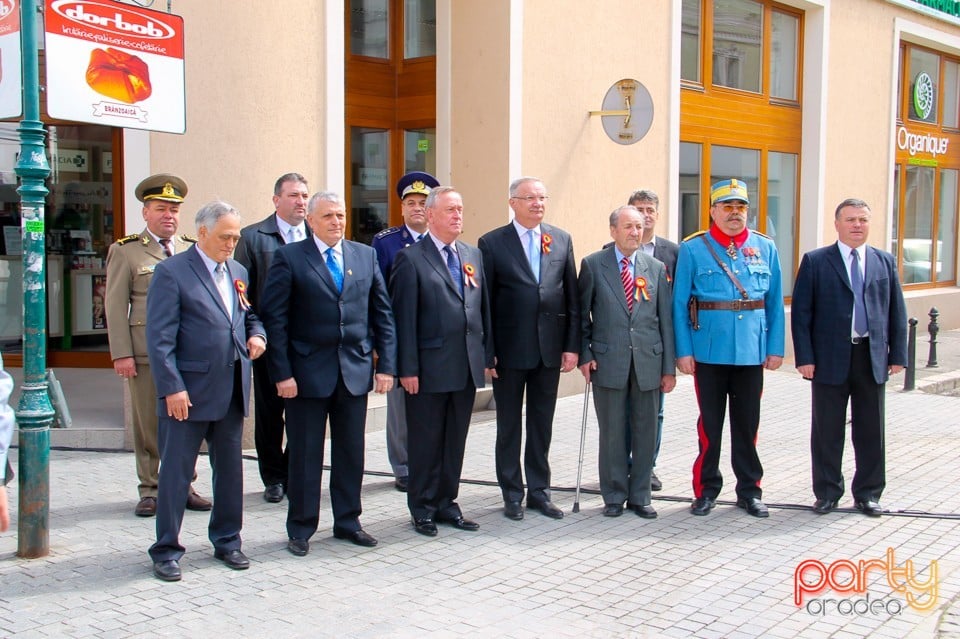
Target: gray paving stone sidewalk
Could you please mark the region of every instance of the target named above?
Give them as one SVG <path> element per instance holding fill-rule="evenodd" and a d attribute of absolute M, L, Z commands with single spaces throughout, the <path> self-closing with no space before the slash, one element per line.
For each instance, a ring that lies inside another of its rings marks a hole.
<path fill-rule="evenodd" d="M 568 514 L 558 522 L 530 512 L 521 523 L 504 519 L 494 475 L 493 448 L 495 429 L 490 413 L 479 415 L 470 432 L 460 501 L 466 515 L 480 522 L 481 531 L 469 534 L 443 526 L 437 539 L 414 534 L 402 496 L 385 474 L 365 477 L 363 525 L 381 544 L 366 550 L 331 538 L 329 505 L 324 494 L 320 528 L 308 556 L 299 560 L 285 551 L 285 504 L 267 504 L 261 498 L 255 460 L 246 461 L 244 549 L 253 561 L 249 571 L 233 572 L 214 559 L 206 534 L 207 514 L 186 512 L 182 540 L 187 548 L 183 582 L 171 584 L 154 580 L 146 550 L 153 537 L 153 520 L 134 518 L 134 463 L 132 454 L 54 451 L 51 455 L 51 554 L 44 559 L 17 559 L 15 533 L 0 534 L 0 635 L 22 637 L 228 636 L 233 637 L 401 637 L 470 635 L 508 637 L 931 637 L 952 632 L 952 620 L 942 615 L 960 595 L 959 398 L 898 390 L 902 380 L 888 387 L 887 489 L 882 504 L 896 514 L 872 520 L 852 510 L 848 495 L 844 511 L 821 517 L 812 514 L 808 442 L 810 409 L 809 386 L 791 368 L 767 375 L 759 447 L 765 468 L 764 497 L 772 511 L 769 520 L 756 520 L 729 504 L 734 497 L 725 441 L 723 503 L 708 517 L 692 517 L 688 511 L 691 467 L 696 451 L 693 380 L 684 377 L 667 400 L 663 448 L 657 470 L 666 487 L 653 502 L 661 517 L 649 522 L 628 513 L 617 519 L 601 517 L 602 500 L 592 492 L 581 495 L 581 512 L 571 514 L 581 431 L 582 395 L 566 398 L 558 405 L 552 457 L 556 501 Z M 937 569 L 937 602 L 932 612 L 914 611 L 879 569 L 868 572 L 865 594 L 830 591 L 806 596 L 821 603 L 798 608 L 794 603 L 794 571 L 804 559 L 823 562 L 885 560 L 891 548 L 898 568 L 910 562 L 921 580 Z M 597 422 L 590 408 L 583 478 L 586 490 L 597 489 Z M 369 471 L 388 471 L 383 431 L 367 435 L 367 466 Z M 883 611 L 858 615 L 852 605 L 865 597 L 886 602 Z M 200 466 L 201 489 L 209 495 L 209 473 L 204 459 Z M 852 476 L 852 450 L 848 446 L 844 474 Z"/>

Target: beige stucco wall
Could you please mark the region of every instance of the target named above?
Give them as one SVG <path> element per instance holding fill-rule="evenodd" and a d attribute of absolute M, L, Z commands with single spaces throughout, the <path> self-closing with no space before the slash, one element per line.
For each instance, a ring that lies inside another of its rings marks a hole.
<path fill-rule="evenodd" d="M 277 4 L 260 0 L 206 0 L 202 2 L 175 0 L 172 11 L 183 16 L 185 24 L 187 127 L 186 135 L 150 134 L 150 167 L 153 172 L 167 171 L 177 173 L 187 181 L 190 191 L 180 228 L 193 229 L 192 216 L 201 205 L 217 197 L 237 206 L 246 223 L 257 221 L 273 210 L 271 199 L 276 178 L 289 171 L 301 172 L 310 182 L 311 188 L 325 186 L 318 182 L 324 174 L 324 65 L 324 0 L 283 0 L 282 11 Z M 343 192 L 343 184 L 329 186 Z"/>
<path fill-rule="evenodd" d="M 660 192 L 663 210 L 668 206 L 668 122 L 670 19 L 669 3 L 639 3 L 628 0 L 604 1 L 602 11 L 586 11 L 580 0 L 526 0 L 519 12 L 506 0 L 458 0 L 452 3 L 451 144 L 452 181 L 463 192 L 467 214 L 465 238 L 469 241 L 508 220 L 507 189 L 510 180 L 521 175 L 536 175 L 544 180 L 551 196 L 547 219 L 573 233 L 578 258 L 598 248 L 609 239 L 606 216 L 635 189 L 643 186 Z M 609 87 L 622 78 L 638 79 L 654 98 L 654 124 L 644 139 L 631 146 L 616 145 L 604 134 L 599 117 L 589 117 L 588 110 L 598 110 Z M 519 51 L 511 50 L 511 29 L 520 29 Z M 521 66 L 515 66 L 511 83 L 511 56 L 520 56 Z M 633 34 L 643 25 L 642 45 Z"/>

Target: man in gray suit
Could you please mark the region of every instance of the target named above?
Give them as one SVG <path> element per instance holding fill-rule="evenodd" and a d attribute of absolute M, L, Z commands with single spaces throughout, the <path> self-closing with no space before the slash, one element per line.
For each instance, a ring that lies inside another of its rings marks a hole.
<path fill-rule="evenodd" d="M 636 207 L 627 205 L 610 214 L 610 232 L 615 244 L 588 256 L 582 261 L 578 283 L 581 300 L 582 343 L 580 353 L 580 368 L 588 384 L 594 382 L 594 401 L 600 428 L 599 469 L 605 516 L 614 517 L 622 515 L 624 503 L 640 517 L 651 519 L 658 516 L 652 506 L 650 481 L 655 445 L 660 392 L 671 392 L 676 383 L 671 298 L 664 264 L 638 250 L 644 221 Z M 628 456 L 623 444 L 627 426 L 631 433 L 632 467 L 628 468 Z"/>
<path fill-rule="evenodd" d="M 208 444 L 212 469 L 214 501 L 208 531 L 215 557 L 234 570 L 248 569 L 249 561 L 241 550 L 243 479 L 241 445 L 243 422 L 248 407 L 252 361 L 264 353 L 266 342 L 263 326 L 251 310 L 245 294 L 249 281 L 246 269 L 230 257 L 240 237 L 241 221 L 236 209 L 223 202 L 213 202 L 201 208 L 196 217 L 198 244 L 157 264 L 147 297 L 147 349 L 156 387 L 159 424 L 160 467 L 156 529 L 157 541 L 148 551 L 154 563 L 154 574 L 163 581 L 178 581 L 181 577 L 179 562 L 185 550 L 178 540 L 189 488 L 202 440 Z"/>

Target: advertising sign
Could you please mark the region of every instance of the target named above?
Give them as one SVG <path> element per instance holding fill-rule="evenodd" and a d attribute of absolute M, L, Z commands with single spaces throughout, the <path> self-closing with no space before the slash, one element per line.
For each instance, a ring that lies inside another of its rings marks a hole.
<path fill-rule="evenodd" d="M 179 16 L 104 0 L 45 0 L 45 34 L 48 114 L 55 118 L 112 126 L 183 134 L 185 126 L 183 19 Z"/>
<path fill-rule="evenodd" d="M 10 118 L 19 117 L 22 112 L 22 101 L 21 96 L 22 90 L 21 42 L 20 25 L 20 0 L 0 0 L 0 118 Z"/>

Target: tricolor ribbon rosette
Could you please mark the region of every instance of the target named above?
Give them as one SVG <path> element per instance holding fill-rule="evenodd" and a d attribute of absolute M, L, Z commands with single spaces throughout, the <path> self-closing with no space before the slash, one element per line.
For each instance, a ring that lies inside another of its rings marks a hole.
<path fill-rule="evenodd" d="M 463 265 L 463 271 L 465 276 L 465 280 L 468 285 L 472 288 L 477 288 L 478 284 L 476 278 L 476 270 L 474 266 L 468 262 Z"/>
<path fill-rule="evenodd" d="M 635 284 L 634 301 L 640 301 L 641 295 L 644 301 L 650 301 L 650 297 L 647 288 L 647 281 L 644 277 L 640 276 L 635 279 Z"/>
<path fill-rule="evenodd" d="M 543 233 L 541 237 L 541 249 L 543 254 L 549 254 L 551 251 L 551 246 L 553 241 L 551 236 L 547 233 Z"/>
<path fill-rule="evenodd" d="M 248 310 L 252 307 L 246 294 L 247 287 L 243 281 L 237 278 L 234 282 L 235 287 L 241 307 L 245 310 Z"/>

